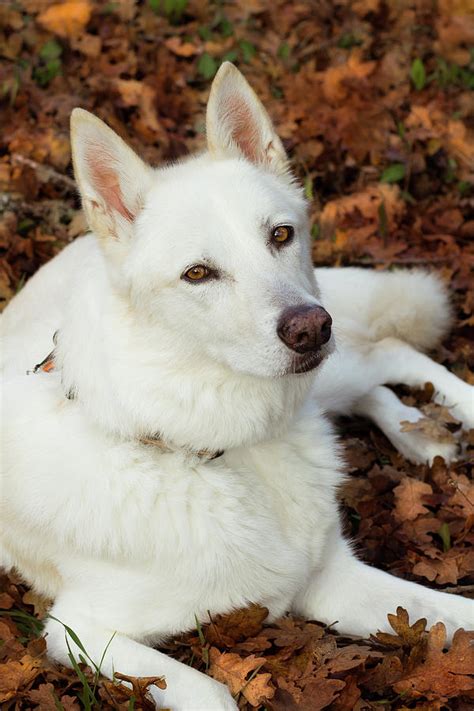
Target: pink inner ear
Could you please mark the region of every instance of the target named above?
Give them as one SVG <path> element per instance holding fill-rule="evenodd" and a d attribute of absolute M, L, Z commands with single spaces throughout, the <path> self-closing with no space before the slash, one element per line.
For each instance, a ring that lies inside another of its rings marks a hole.
<path fill-rule="evenodd" d="M 113 169 L 110 164 L 113 164 L 113 158 L 100 149 L 94 149 L 98 151 L 88 158 L 90 173 L 94 187 L 103 198 L 107 206 L 118 212 L 123 217 L 132 223 L 134 215 L 129 211 L 124 202 L 117 173 Z"/>
<path fill-rule="evenodd" d="M 255 119 L 250 108 L 238 94 L 226 98 L 223 108 L 222 123 L 230 127 L 231 138 L 235 142 L 247 159 L 254 163 L 262 162 L 263 157 L 256 124 Z"/>

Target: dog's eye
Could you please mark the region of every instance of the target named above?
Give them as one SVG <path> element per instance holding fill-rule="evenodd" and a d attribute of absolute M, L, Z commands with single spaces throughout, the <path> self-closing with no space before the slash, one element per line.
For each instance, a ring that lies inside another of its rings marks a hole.
<path fill-rule="evenodd" d="M 281 225 L 274 228 L 272 232 L 272 242 L 278 246 L 288 242 L 293 238 L 294 232 L 294 228 L 289 225 Z"/>
<path fill-rule="evenodd" d="M 188 269 L 183 273 L 182 278 L 193 282 L 205 280 L 207 278 L 211 275 L 210 269 L 203 265 L 194 265 Z"/>

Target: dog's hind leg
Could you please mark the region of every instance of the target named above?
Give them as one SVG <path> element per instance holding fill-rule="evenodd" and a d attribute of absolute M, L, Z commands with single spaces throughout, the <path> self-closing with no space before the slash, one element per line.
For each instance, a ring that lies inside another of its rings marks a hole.
<path fill-rule="evenodd" d="M 380 383 L 393 384 L 401 383 L 416 387 L 422 386 L 427 382 L 431 382 L 435 391 L 435 401 L 450 408 L 453 415 L 462 422 L 466 429 L 474 428 L 474 387 L 463 381 L 450 372 L 444 367 L 418 351 L 408 344 L 395 338 L 385 338 L 374 345 L 368 356 L 368 366 L 371 370 L 376 372 Z"/>
<path fill-rule="evenodd" d="M 424 417 L 423 413 L 415 407 L 410 407 L 401 402 L 397 396 L 388 388 L 384 386 L 376 386 L 366 395 L 357 401 L 353 407 L 353 412 L 372 420 L 384 433 L 397 450 L 410 461 L 417 463 L 432 463 L 435 456 L 441 456 L 448 462 L 454 459 L 457 452 L 457 445 L 453 443 L 444 443 L 429 437 L 419 431 L 402 432 L 400 423 L 404 421 L 415 422 Z"/>
<path fill-rule="evenodd" d="M 295 599 L 294 610 L 299 614 L 333 625 L 335 629 L 343 633 L 367 636 L 377 630 L 389 631 L 387 613 L 394 613 L 398 605 L 404 607 L 409 614 L 412 622 L 424 617 L 430 625 L 442 620 L 446 626 L 449 639 L 457 628 L 474 629 L 474 600 L 455 595 L 435 591 L 425 587 L 396 577 L 367 565 L 357 559 L 337 528 L 335 527 L 325 549 L 323 558 L 319 563 L 308 587 Z"/>
<path fill-rule="evenodd" d="M 101 674 L 113 679 L 115 671 L 130 676 L 164 676 L 166 683 L 166 688 L 162 690 L 155 686 L 151 687 L 151 693 L 158 708 L 164 707 L 184 711 L 237 711 L 237 706 L 227 687 L 196 670 L 168 656 L 111 629 L 106 629 L 97 619 L 89 617 L 86 611 L 87 607 L 82 596 L 78 599 L 70 594 L 57 598 L 46 626 L 48 655 L 56 661 L 71 667 L 69 648 L 75 659 L 80 662 L 80 654 L 89 665 L 100 669 Z M 77 637 L 83 648 L 79 647 L 63 625 L 68 626 Z"/>

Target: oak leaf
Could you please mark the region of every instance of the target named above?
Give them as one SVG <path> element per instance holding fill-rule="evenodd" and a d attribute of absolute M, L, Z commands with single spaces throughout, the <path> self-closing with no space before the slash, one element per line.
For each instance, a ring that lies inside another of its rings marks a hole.
<path fill-rule="evenodd" d="M 155 686 L 161 689 L 166 689 L 166 683 L 163 677 L 135 677 L 115 672 L 113 681 L 107 680 L 102 680 L 100 686 L 99 693 L 101 698 L 105 701 L 111 703 L 114 708 L 129 708 L 132 701 L 135 708 L 145 709 L 143 711 L 153 711 L 155 704 L 149 693 L 150 687 Z M 124 681 L 127 685 L 117 682 L 117 681 Z"/>
<path fill-rule="evenodd" d="M 414 647 L 424 640 L 426 636 L 425 633 L 427 621 L 424 617 L 410 625 L 408 612 L 403 608 L 398 606 L 395 615 L 390 613 L 387 617 L 390 625 L 395 632 L 395 635 L 383 632 L 379 632 L 374 636 L 378 641 L 387 646 L 395 648 L 404 647 Z"/>
<path fill-rule="evenodd" d="M 61 707 L 59 706 L 57 701 L 59 696 L 52 683 L 42 683 L 37 689 L 31 690 L 27 693 L 28 700 L 35 704 L 35 711 L 57 711 L 58 708 L 62 708 L 65 711 L 80 711 L 80 705 L 72 696 L 64 695 L 60 698 Z"/>
<path fill-rule="evenodd" d="M 443 556 L 439 559 L 430 559 L 425 557 L 413 567 L 413 574 L 424 577 L 431 582 L 435 581 L 439 584 L 445 584 L 449 583 L 454 584 L 458 583 L 459 573 L 459 568 L 457 558 L 458 553 L 453 548 L 453 552 L 449 551 L 448 554 Z"/>
<path fill-rule="evenodd" d="M 404 420 L 400 422 L 400 432 L 418 432 L 430 439 L 445 443 L 451 443 L 455 441 L 453 434 L 447 429 L 442 421 L 433 419 L 428 417 L 422 417 L 414 422 Z"/>
<path fill-rule="evenodd" d="M 461 630 L 455 632 L 451 648 L 446 652 L 442 651 L 446 645 L 446 629 L 443 623 L 438 622 L 431 628 L 428 638 L 426 660 L 415 668 L 409 675 L 394 684 L 395 692 L 414 698 L 424 696 L 430 700 L 439 700 L 444 701 L 461 693 L 474 691 L 474 632 L 468 632 Z"/>
<path fill-rule="evenodd" d="M 233 696 L 241 692 L 251 705 L 256 706 L 273 697 L 275 690 L 270 682 L 271 674 L 267 673 L 255 673 L 265 662 L 264 658 L 253 655 L 243 658 L 233 653 L 222 653 L 214 647 L 210 647 L 209 654 L 210 663 L 209 674 L 218 681 L 226 684 Z M 253 672 L 254 676 L 247 680 L 247 676 Z"/>
<path fill-rule="evenodd" d="M 205 634 L 207 642 L 211 645 L 222 646 L 222 645 L 233 646 L 235 643 L 256 635 L 262 630 L 264 621 L 268 615 L 268 609 L 253 605 L 247 608 L 239 609 L 225 615 L 217 616 L 207 628 Z"/>
<path fill-rule="evenodd" d="M 279 679 L 278 684 L 279 688 L 276 694 L 275 702 L 272 702 L 272 711 L 294 711 L 319 711 L 327 707 L 333 703 L 345 686 L 345 682 L 339 679 L 328 678 L 327 671 L 324 667 L 320 667 L 305 685 L 303 689 L 296 686 L 291 680 Z"/>
<path fill-rule="evenodd" d="M 410 477 L 406 477 L 394 488 L 395 504 L 394 516 L 399 521 L 410 521 L 415 519 L 420 515 L 430 512 L 422 502 L 423 497 L 433 493 L 432 486 L 424 482 Z"/>
<path fill-rule="evenodd" d="M 427 402 L 420 407 L 425 416 L 413 422 L 409 421 L 400 421 L 400 432 L 407 432 L 414 431 L 420 433 L 431 439 L 448 443 L 455 442 L 453 432 L 461 427 L 461 423 L 451 413 L 449 408 L 438 404 L 434 402 Z"/>
<path fill-rule="evenodd" d="M 19 661 L 9 661 L 0 665 L 0 702 L 4 703 L 15 697 L 18 691 L 22 690 L 35 679 L 37 675 L 41 673 L 42 660 L 39 658 L 32 658 L 29 654 L 25 654 Z"/>
<path fill-rule="evenodd" d="M 373 659 L 382 658 L 382 654 L 373 650 L 366 646 L 352 644 L 345 647 L 340 647 L 332 658 L 327 661 L 325 666 L 330 674 L 336 675 L 346 671 L 351 670 L 364 665 L 369 658 Z"/>

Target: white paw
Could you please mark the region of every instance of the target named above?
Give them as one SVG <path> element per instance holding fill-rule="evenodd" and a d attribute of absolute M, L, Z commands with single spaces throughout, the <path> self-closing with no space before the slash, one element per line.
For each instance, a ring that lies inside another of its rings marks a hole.
<path fill-rule="evenodd" d="M 454 377 L 455 383 L 450 388 L 436 393 L 434 400 L 442 406 L 446 406 L 454 417 L 462 422 L 464 430 L 474 429 L 474 386 Z"/>
<path fill-rule="evenodd" d="M 164 707 L 169 708 L 173 711 L 238 711 L 238 706 L 226 686 L 197 672 L 192 680 L 184 679 L 177 689 L 170 686 L 165 690 L 151 692 L 158 708 Z"/>
<path fill-rule="evenodd" d="M 443 600 L 442 608 L 437 605 L 429 605 L 427 610 L 423 610 L 423 615 L 428 617 L 429 625 L 431 625 L 438 621 L 442 621 L 446 627 L 448 643 L 451 643 L 454 632 L 460 628 L 471 631 L 474 630 L 474 600 L 457 595 L 444 593 L 441 596 Z"/>
<path fill-rule="evenodd" d="M 472 386 L 468 386 L 471 392 L 464 398 L 455 403 L 451 409 L 452 414 L 463 423 L 463 428 L 468 430 L 474 428 L 474 389 Z"/>
<path fill-rule="evenodd" d="M 420 432 L 416 431 L 410 431 L 408 432 L 402 432 L 392 433 L 389 437 L 393 445 L 405 458 L 414 463 L 419 464 L 423 464 L 427 463 L 431 465 L 436 456 L 441 456 L 448 463 L 455 460 L 458 454 L 458 446 L 456 442 L 451 443 L 441 442 L 428 437 Z"/>

